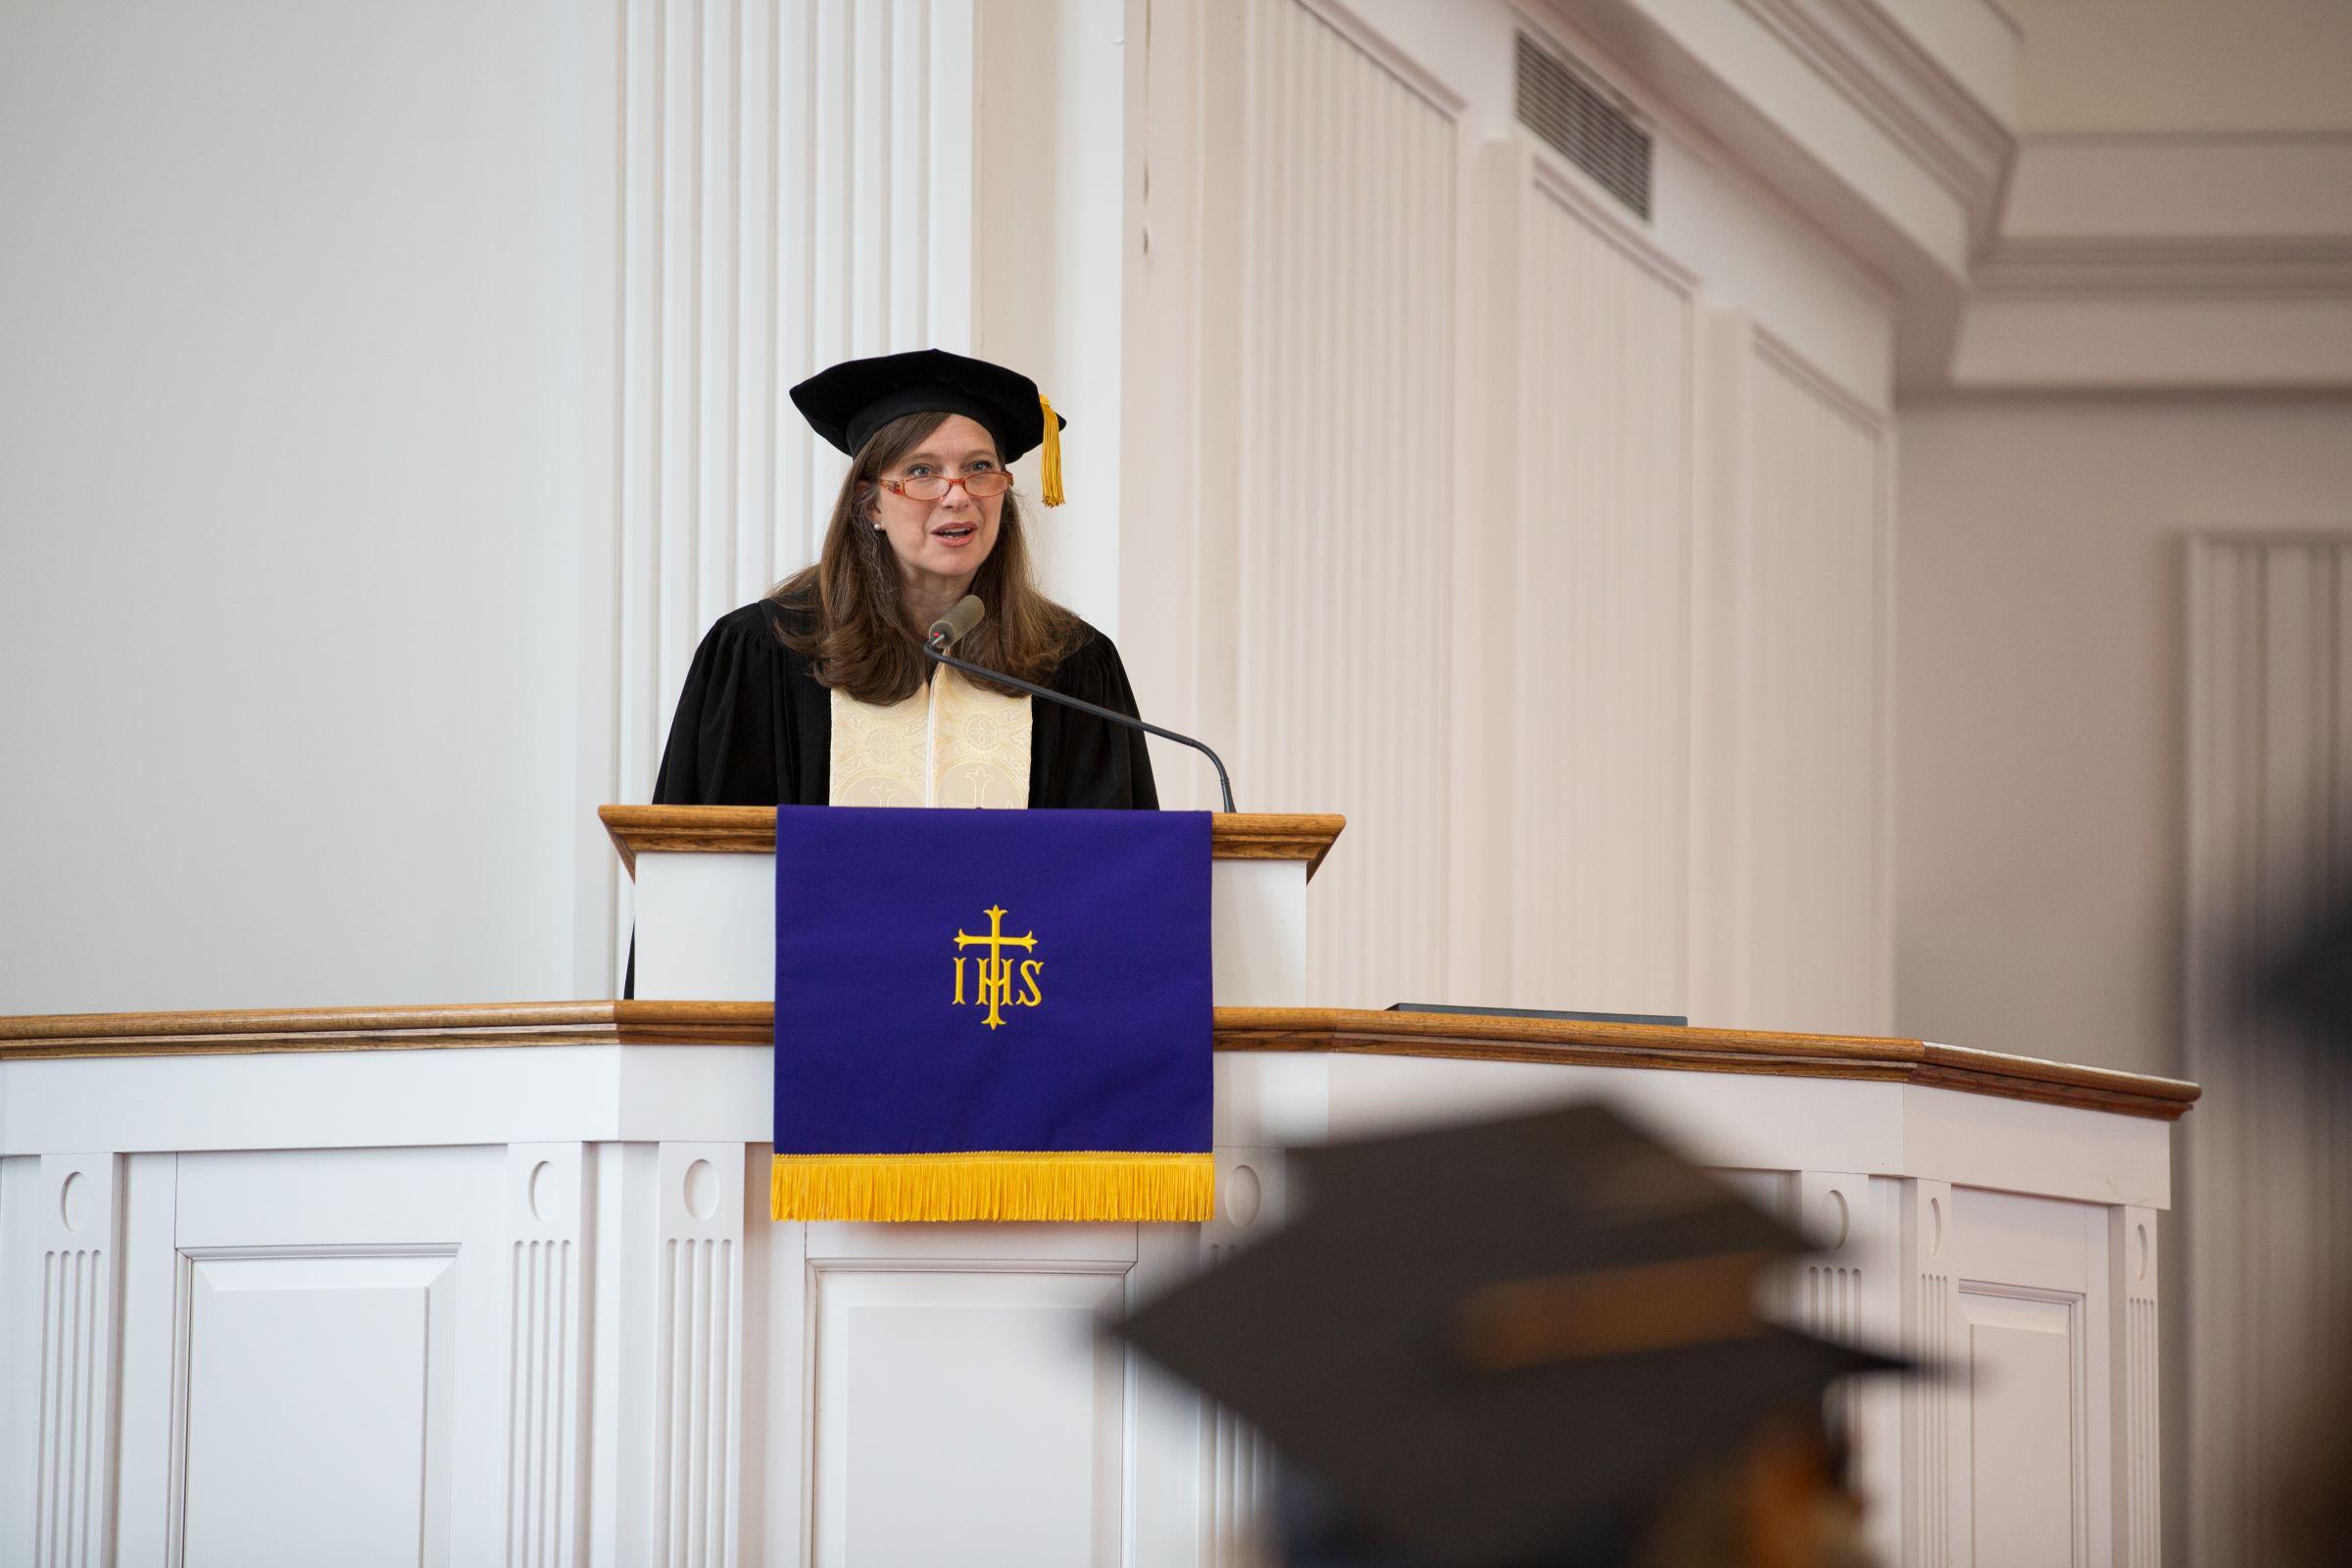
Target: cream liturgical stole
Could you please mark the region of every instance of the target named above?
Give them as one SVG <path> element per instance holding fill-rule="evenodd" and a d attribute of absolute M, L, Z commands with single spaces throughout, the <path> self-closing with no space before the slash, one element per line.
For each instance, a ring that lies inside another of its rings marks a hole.
<path fill-rule="evenodd" d="M 986 691 L 950 667 L 939 666 L 926 688 L 892 706 L 874 706 L 858 701 L 837 688 L 830 692 L 831 726 L 829 803 L 835 806 L 1023 808 L 1028 801 L 1032 719 L 1030 698 Z"/>

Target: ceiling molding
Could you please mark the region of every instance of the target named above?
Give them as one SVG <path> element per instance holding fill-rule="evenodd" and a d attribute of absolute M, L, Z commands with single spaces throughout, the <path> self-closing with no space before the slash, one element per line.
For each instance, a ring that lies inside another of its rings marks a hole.
<path fill-rule="evenodd" d="M 1960 390 L 2321 390 L 2352 386 L 2352 135 L 2159 132 L 2032 135 L 2021 143 L 1999 232 L 1980 258 L 1957 330 L 1947 385 Z"/>
<path fill-rule="evenodd" d="M 1994 393 L 2336 393 L 2352 388 L 2352 297 L 2284 297 L 2233 299 L 2180 295 L 2106 296 L 2072 295 L 2040 298 L 1998 296 L 1976 299 L 1963 316 L 1943 391 Z"/>
<path fill-rule="evenodd" d="M 2022 145 L 2036 147 L 2126 148 L 2237 148 L 2270 149 L 2304 147 L 2341 148 L 2352 144 L 2352 128 L 2259 129 L 2245 128 L 2178 129 L 2153 127 L 2142 129 L 2037 129 L 2026 131 L 2021 138 Z"/>
<path fill-rule="evenodd" d="M 2091 239 L 2302 240 L 2316 238 L 2352 239 L 2352 133 L 2332 135 L 2186 134 L 2154 132 L 2140 135 L 2028 135 L 2020 144 L 2000 226 L 2003 243 Z"/>
<path fill-rule="evenodd" d="M 1942 61 L 1920 44 L 1877 0 L 1735 0 L 1739 6 L 1766 27 L 1970 210 L 1972 229 L 1980 238 L 1990 229 L 2016 138 L 2011 126 L 1977 97 Z"/>
<path fill-rule="evenodd" d="M 2352 299 L 2352 236 L 2108 236 L 1998 241 L 1976 272 L 1975 299 L 2175 299 L 2224 301 L 2278 299 Z"/>

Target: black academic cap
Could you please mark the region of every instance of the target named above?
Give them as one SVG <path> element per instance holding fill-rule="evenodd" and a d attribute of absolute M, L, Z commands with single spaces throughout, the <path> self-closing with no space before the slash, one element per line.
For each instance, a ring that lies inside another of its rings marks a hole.
<path fill-rule="evenodd" d="M 2327 910 L 2289 945 L 2286 957 L 2256 980 L 2256 997 L 2271 1009 L 2291 1016 L 2303 1025 L 2311 1044 L 2327 1051 L 2352 1051 L 2352 900 Z"/>
<path fill-rule="evenodd" d="M 1047 504 L 1058 504 L 1060 488 L 1058 432 L 1068 422 L 1054 413 L 1033 379 L 983 360 L 933 349 L 846 361 L 793 386 L 790 396 L 817 434 L 844 453 L 855 456 L 878 428 L 898 417 L 914 413 L 958 414 L 973 418 L 989 430 L 1006 464 L 1045 444 Z"/>
<path fill-rule="evenodd" d="M 1761 1322 L 1751 1311 L 1756 1277 L 1772 1260 L 1807 1250 L 1803 1238 L 1609 1109 L 1584 1104 L 1513 1120 L 1293 1152 L 1309 1200 L 1302 1218 L 1142 1309 L 1120 1331 L 1136 1346 L 1254 1424 L 1391 1544 L 1446 1568 L 1527 1562 L 1603 1538 L 1651 1506 L 1694 1470 L 1732 1457 L 1773 1416 L 1820 1416 L 1822 1394 L 1838 1376 L 1901 1363 Z"/>

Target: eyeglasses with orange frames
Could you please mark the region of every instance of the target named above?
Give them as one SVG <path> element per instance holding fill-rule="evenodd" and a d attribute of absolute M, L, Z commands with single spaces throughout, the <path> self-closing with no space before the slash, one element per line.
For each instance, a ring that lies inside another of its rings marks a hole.
<path fill-rule="evenodd" d="M 1004 469 L 988 469 L 961 476 L 932 474 L 920 475 L 902 480 L 884 479 L 879 481 L 882 488 L 913 500 L 931 502 L 945 498 L 951 486 L 961 485 L 974 500 L 1003 495 L 1012 487 L 1012 475 Z"/>

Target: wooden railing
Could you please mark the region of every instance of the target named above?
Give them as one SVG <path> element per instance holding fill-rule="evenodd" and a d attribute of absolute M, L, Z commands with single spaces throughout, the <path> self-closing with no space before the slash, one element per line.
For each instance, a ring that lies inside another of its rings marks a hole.
<path fill-rule="evenodd" d="M 1910 1040 L 1475 1015 L 1329 1008 L 1223 1007 L 1214 1013 L 1216 1051 L 1359 1054 L 1894 1082 L 2169 1120 L 2178 1119 L 2201 1094 L 2192 1083 Z M 773 1012 L 769 1004 L 648 1001 L 0 1017 L 0 1060 L 21 1058 L 523 1047 L 594 1044 L 648 1046 L 769 1043 Z"/>

